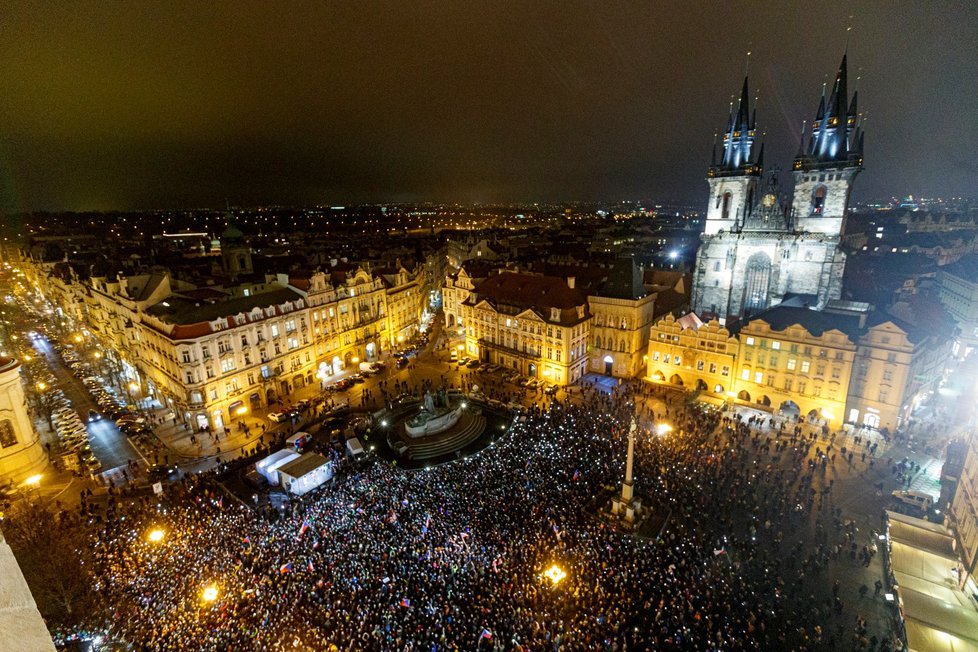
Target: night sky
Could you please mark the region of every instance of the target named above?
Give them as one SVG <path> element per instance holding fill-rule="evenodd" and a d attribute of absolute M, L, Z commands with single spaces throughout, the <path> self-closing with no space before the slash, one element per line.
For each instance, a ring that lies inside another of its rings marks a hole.
<path fill-rule="evenodd" d="M 867 113 L 865 171 L 855 185 L 857 200 L 897 195 L 976 196 L 978 189 L 978 2 L 634 2 L 583 1 L 245 2 L 194 2 L 7 2 L 0 17 L 0 211 L 220 207 L 226 196 L 234 205 L 423 201 L 485 202 L 644 199 L 705 202 L 705 178 L 714 131 L 724 128 L 730 96 L 740 90 L 748 48 L 752 94 L 759 93 L 758 129 L 767 131 L 766 163 L 789 169 L 803 120 L 812 120 L 823 82 L 833 77 L 845 47 L 848 15 L 854 15 L 849 45 L 850 87 L 861 74 L 859 108 Z"/>

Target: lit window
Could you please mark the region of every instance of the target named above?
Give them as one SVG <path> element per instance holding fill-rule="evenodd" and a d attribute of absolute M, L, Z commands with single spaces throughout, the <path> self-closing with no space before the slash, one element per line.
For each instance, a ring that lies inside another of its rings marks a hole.
<path fill-rule="evenodd" d="M 752 337 L 747 337 L 746 340 L 746 344 L 749 346 L 753 346 L 754 344 L 754 338 Z"/>
<path fill-rule="evenodd" d="M 804 373 L 808 373 L 810 369 L 810 362 L 807 361 L 803 361 L 801 365 L 801 372 Z"/>
<path fill-rule="evenodd" d="M 749 380 L 750 376 L 750 370 L 748 369 L 743 369 L 742 372 L 742 379 L 745 380 Z"/>
<path fill-rule="evenodd" d="M 763 372 L 759 371 L 756 371 L 754 377 L 754 382 L 758 384 L 759 384 L 763 382 Z"/>
<path fill-rule="evenodd" d="M 774 350 L 780 350 L 782 344 L 778 341 L 773 341 L 770 347 Z"/>
<path fill-rule="evenodd" d="M 792 358 L 789 358 L 787 362 L 787 369 L 790 370 L 795 370 L 796 368 L 796 360 Z"/>

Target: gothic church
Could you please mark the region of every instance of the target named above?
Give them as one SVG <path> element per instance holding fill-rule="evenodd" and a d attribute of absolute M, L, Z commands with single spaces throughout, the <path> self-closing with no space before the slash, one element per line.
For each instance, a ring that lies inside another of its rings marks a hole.
<path fill-rule="evenodd" d="M 756 112 L 750 112 L 747 81 L 745 77 L 738 110 L 730 114 L 724 135 L 722 157 L 717 161 L 716 143 L 708 177 L 710 200 L 694 278 L 693 309 L 700 317 L 718 317 L 722 322 L 749 317 L 781 302 L 788 295 L 803 296 L 810 306 L 820 310 L 831 300 L 840 298 L 846 256 L 840 246 L 853 183 L 863 164 L 863 134 L 858 118 L 856 93 L 849 99 L 847 87 L 847 63 L 844 55 L 828 100 L 824 90 L 807 142 L 803 128 L 801 145 L 793 163 L 794 190 L 790 204 L 779 195 L 774 176 L 763 182 L 763 142 L 755 149 Z"/>

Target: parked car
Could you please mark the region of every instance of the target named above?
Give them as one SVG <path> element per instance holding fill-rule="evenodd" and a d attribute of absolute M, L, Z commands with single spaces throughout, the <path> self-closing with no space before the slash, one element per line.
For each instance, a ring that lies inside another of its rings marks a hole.
<path fill-rule="evenodd" d="M 903 505 L 918 509 L 925 513 L 929 512 L 933 506 L 934 501 L 932 496 L 923 492 L 911 490 L 894 490 L 891 495 Z"/>
<path fill-rule="evenodd" d="M 167 480 L 179 473 L 179 467 L 175 466 L 157 465 L 153 465 L 147 471 L 147 476 L 150 480 L 155 481 Z"/>
<path fill-rule="evenodd" d="M 469 368 L 474 369 L 478 368 L 481 364 L 479 360 L 475 359 L 469 361 L 466 365 Z"/>
<path fill-rule="evenodd" d="M 274 412 L 267 415 L 268 419 L 275 423 L 279 423 L 287 421 L 290 419 L 290 414 L 287 412 Z"/>

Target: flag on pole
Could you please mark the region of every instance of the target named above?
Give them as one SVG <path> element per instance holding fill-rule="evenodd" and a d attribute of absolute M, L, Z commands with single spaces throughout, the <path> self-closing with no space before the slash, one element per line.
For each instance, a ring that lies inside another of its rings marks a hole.
<path fill-rule="evenodd" d="M 723 548 L 718 548 L 720 549 L 714 549 L 712 553 L 716 556 L 725 555 L 727 551 Z"/>
<path fill-rule="evenodd" d="M 560 531 L 555 521 L 553 524 L 553 530 L 555 534 L 558 541 L 560 541 Z"/>
<path fill-rule="evenodd" d="M 217 505 L 219 508 L 223 508 L 223 496 L 224 495 L 220 496 L 218 500 Z"/>
<path fill-rule="evenodd" d="M 409 599 L 405 597 L 400 600 L 400 606 L 405 607 L 410 607 L 411 603 Z"/>
<path fill-rule="evenodd" d="M 575 470 L 575 472 L 573 476 L 573 481 L 577 481 L 578 480 L 580 476 L 580 472 L 579 469 L 577 470 Z"/>
<path fill-rule="evenodd" d="M 486 639 L 491 641 L 492 637 L 492 634 L 490 630 L 484 628 L 482 631 L 480 638 L 482 639 Z"/>
<path fill-rule="evenodd" d="M 250 536 L 245 536 L 242 541 L 242 546 L 246 548 L 250 548 L 251 547 L 251 543 Z"/>
<path fill-rule="evenodd" d="M 424 526 L 422 528 L 422 534 L 427 534 L 430 525 L 431 517 L 429 513 L 426 518 Z"/>
<path fill-rule="evenodd" d="M 301 538 L 309 528 L 310 524 L 308 520 L 304 520 L 300 528 L 299 532 L 298 537 Z"/>
<path fill-rule="evenodd" d="M 312 560 L 310 559 L 307 564 L 308 570 L 311 573 L 315 572 L 314 570 L 314 566 Z"/>
<path fill-rule="evenodd" d="M 289 563 L 285 564 L 280 567 L 280 572 L 281 574 L 285 574 L 292 571 L 293 567 L 293 565 L 290 561 Z"/>

